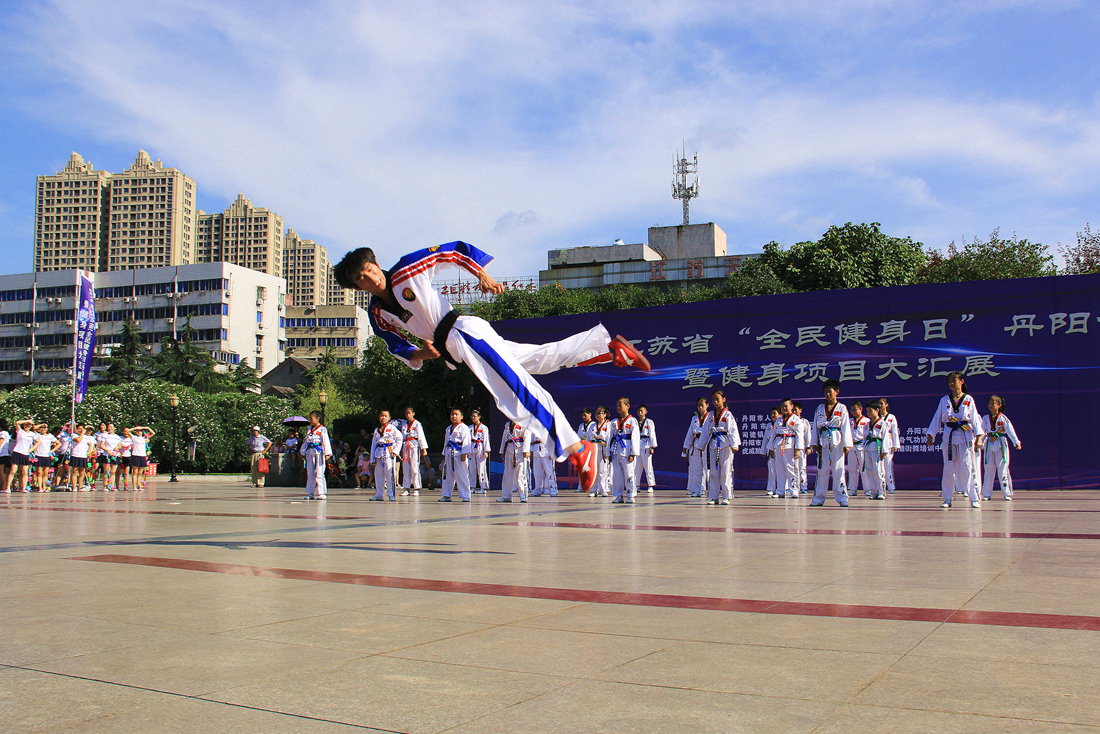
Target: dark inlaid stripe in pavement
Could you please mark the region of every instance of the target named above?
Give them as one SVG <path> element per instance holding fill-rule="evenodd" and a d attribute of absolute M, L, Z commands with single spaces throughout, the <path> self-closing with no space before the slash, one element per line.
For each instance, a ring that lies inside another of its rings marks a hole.
<path fill-rule="evenodd" d="M 963 531 L 932 531 L 898 530 L 807 528 L 783 528 L 657 525 L 635 525 L 596 523 L 570 523 L 543 521 L 513 521 L 497 523 L 506 526 L 567 528 L 615 530 L 693 532 L 752 534 L 840 535 L 867 536 L 935 537 L 958 538 L 1038 539 L 1063 539 L 1100 540 L 1100 534 L 1071 533 Z"/>
<path fill-rule="evenodd" d="M 705 597 L 495 584 L 264 567 L 157 557 L 105 554 L 70 558 L 72 560 L 133 565 L 265 578 L 273 578 L 403 589 L 593 603 L 790 615 L 1006 626 L 1100 631 L 1100 617 L 1091 616 L 866 605 L 839 604 Z"/>

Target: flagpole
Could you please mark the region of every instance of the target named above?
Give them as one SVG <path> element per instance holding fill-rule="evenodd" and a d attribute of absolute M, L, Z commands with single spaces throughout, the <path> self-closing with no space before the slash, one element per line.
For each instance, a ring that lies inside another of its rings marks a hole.
<path fill-rule="evenodd" d="M 78 342 L 79 316 L 82 295 L 81 282 L 81 269 L 75 270 L 75 278 L 73 332 L 73 355 L 71 409 L 70 434 L 75 431 L 75 411 L 77 384 L 78 379 L 77 368 L 79 346 Z"/>

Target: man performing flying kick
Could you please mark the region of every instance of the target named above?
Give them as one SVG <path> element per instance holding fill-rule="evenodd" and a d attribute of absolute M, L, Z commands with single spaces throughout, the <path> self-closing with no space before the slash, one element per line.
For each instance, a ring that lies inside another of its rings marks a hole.
<path fill-rule="evenodd" d="M 342 287 L 371 293 L 368 314 L 373 331 L 384 340 L 389 351 L 411 367 L 418 370 L 425 359 L 444 357 L 452 367 L 464 362 L 492 395 L 500 412 L 544 441 L 559 462 L 569 458 L 581 479 L 582 490 L 589 491 L 596 480 L 598 459 L 594 444 L 581 440 L 551 396 L 530 375 L 547 374 L 564 367 L 585 366 L 611 362 L 620 367 L 633 366 L 648 372 L 650 363 L 632 344 L 619 335 L 612 339 L 603 324 L 563 340 L 541 345 L 520 344 L 503 340 L 487 322 L 475 316 L 459 315 L 431 284 L 438 270 L 449 266 L 462 268 L 478 278 L 481 291 L 498 295 L 505 289 L 484 270 L 493 257 L 464 242 L 458 241 L 416 251 L 400 259 L 390 271 L 381 270 L 371 248 L 360 248 L 348 253 L 334 269 L 334 277 Z M 424 346 L 417 348 L 401 331 L 423 340 Z"/>

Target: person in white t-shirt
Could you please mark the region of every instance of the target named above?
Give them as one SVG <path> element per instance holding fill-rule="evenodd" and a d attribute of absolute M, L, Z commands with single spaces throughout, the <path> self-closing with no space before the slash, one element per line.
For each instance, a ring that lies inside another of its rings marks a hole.
<path fill-rule="evenodd" d="M 131 455 L 133 447 L 133 437 L 130 428 L 123 428 L 116 450 L 117 465 L 113 465 L 117 470 L 118 479 L 112 486 L 112 491 L 126 490 L 132 479 L 131 462 Z M 136 479 L 131 484 L 136 488 Z"/>
<path fill-rule="evenodd" d="M 49 433 L 47 424 L 43 423 L 35 427 L 37 435 L 31 448 L 36 460 L 34 482 L 38 492 L 50 492 L 48 479 L 52 461 L 53 452 L 60 446 L 60 442 L 53 434 Z"/>
<path fill-rule="evenodd" d="M 147 442 L 156 434 L 151 428 L 143 426 L 136 426 L 129 429 L 133 440 L 129 464 L 133 480 L 133 491 L 145 491 L 145 479 L 148 462 L 148 447 Z"/>
<path fill-rule="evenodd" d="M 72 477 L 72 491 L 88 491 L 86 484 L 89 462 L 89 452 L 95 444 L 95 439 L 89 433 L 90 427 L 76 425 L 70 444 L 70 457 L 69 461 Z"/>
<path fill-rule="evenodd" d="M 14 480 L 18 477 L 18 492 L 30 492 L 30 477 L 32 448 L 38 435 L 34 432 L 34 420 L 26 419 L 15 423 L 15 436 L 12 441 L 11 456 L 12 469 L 7 478 L 6 489 L 11 490 Z"/>
<path fill-rule="evenodd" d="M 6 493 L 10 493 L 10 485 L 8 479 L 11 473 L 11 458 L 10 453 L 12 442 L 10 433 L 8 431 L 8 423 L 6 419 L 0 417 L 0 491 Z"/>
<path fill-rule="evenodd" d="M 108 423 L 100 423 L 98 431 L 92 435 L 96 442 L 97 452 L 97 456 L 91 471 L 92 477 L 92 491 L 95 491 L 95 484 L 100 474 L 106 476 L 109 472 L 113 471 L 113 467 L 109 467 L 109 456 L 102 446 L 102 440 L 108 433 Z M 109 483 L 110 479 L 105 479 L 105 484 Z M 115 432 L 112 426 L 110 433 Z"/>
<path fill-rule="evenodd" d="M 115 431 L 114 423 L 107 423 L 105 432 L 98 435 L 98 445 L 101 451 L 98 461 L 104 475 L 104 491 L 117 491 L 120 479 L 124 481 L 126 473 L 122 465 L 119 446 L 122 439 Z"/>

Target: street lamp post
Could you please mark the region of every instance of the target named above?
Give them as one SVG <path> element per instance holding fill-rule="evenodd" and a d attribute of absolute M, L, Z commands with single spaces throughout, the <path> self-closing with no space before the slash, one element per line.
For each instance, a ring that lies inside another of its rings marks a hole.
<path fill-rule="evenodd" d="M 318 395 L 318 399 L 321 407 L 321 421 L 322 425 L 325 425 L 325 413 L 328 396 L 324 390 L 321 390 Z"/>
<path fill-rule="evenodd" d="M 173 411 L 172 436 L 172 453 L 171 476 L 168 482 L 179 482 L 176 475 L 177 461 L 177 437 L 178 411 L 179 399 L 177 395 L 173 393 L 169 399 Z"/>

